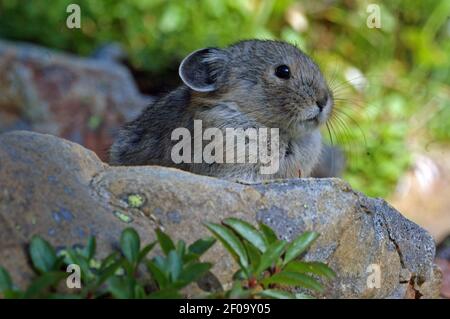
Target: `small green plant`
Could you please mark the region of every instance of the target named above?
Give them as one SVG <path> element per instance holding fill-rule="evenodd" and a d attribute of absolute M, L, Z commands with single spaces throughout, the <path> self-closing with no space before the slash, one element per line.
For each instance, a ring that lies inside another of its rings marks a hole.
<path fill-rule="evenodd" d="M 143 247 L 138 233 L 133 228 L 127 228 L 122 233 L 120 239 L 120 249 L 100 260 L 96 259 L 96 238 L 90 237 L 85 247 L 72 248 L 58 251 L 38 235 L 32 238 L 28 251 L 36 277 L 25 290 L 18 289 L 5 269 L 0 266 L 0 295 L 6 298 L 67 298 L 86 299 L 109 298 L 133 299 L 156 298 L 183 298 L 182 289 L 202 278 L 213 266 L 209 263 L 200 261 L 201 256 L 215 244 L 216 240 L 212 237 L 200 239 L 188 246 L 184 241 L 180 240 L 176 243 L 160 229 L 156 229 L 157 240 Z M 317 237 L 317 233 L 306 232 L 290 243 L 278 239 L 270 228 L 260 223 L 260 230 L 241 220 L 230 218 L 224 220 L 222 225 L 207 223 L 206 227 L 214 234 L 238 263 L 240 269 L 234 274 L 232 288 L 227 291 L 209 293 L 204 296 L 211 298 L 299 298 L 307 295 L 290 293 L 287 289 L 302 287 L 322 292 L 323 286 L 308 273 L 332 279 L 334 272 L 323 263 L 298 261 L 297 257 L 305 251 Z M 67 288 L 68 273 L 66 271 L 69 265 L 78 265 L 80 273 L 81 287 L 75 290 Z M 150 259 L 147 255 L 158 245 L 162 253 Z"/>
<path fill-rule="evenodd" d="M 190 284 L 200 279 L 212 266 L 210 263 L 199 262 L 200 256 L 204 254 L 215 242 L 214 238 L 199 239 L 187 248 L 184 241 L 178 241 L 176 245 L 168 235 L 158 229 L 156 232 L 159 244 L 165 256 L 157 256 L 152 260 L 147 263 L 147 267 L 158 287 L 158 292 L 154 293 L 153 297 L 170 298 L 181 298 L 180 290 Z"/>
<path fill-rule="evenodd" d="M 299 236 L 289 243 L 283 240 L 279 240 L 273 230 L 264 224 L 259 223 L 259 230 L 247 222 L 233 218 L 226 218 L 221 225 L 208 223 L 207 227 L 225 247 L 239 265 L 240 269 L 234 274 L 234 280 L 232 288 L 224 294 L 225 297 L 234 298 L 238 297 L 243 298 L 257 297 L 276 298 L 309 298 L 306 294 L 289 292 L 295 288 L 305 288 L 321 292 L 324 288 L 322 284 L 310 275 L 322 276 L 330 279 L 335 276 L 334 272 L 325 264 L 318 262 L 308 262 L 296 260 L 317 239 L 318 234 L 314 232 L 306 232 Z"/>

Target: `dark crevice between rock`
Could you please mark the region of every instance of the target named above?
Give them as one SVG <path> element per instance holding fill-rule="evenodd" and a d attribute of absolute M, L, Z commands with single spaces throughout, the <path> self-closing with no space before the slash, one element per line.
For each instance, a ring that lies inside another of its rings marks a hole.
<path fill-rule="evenodd" d="M 386 231 L 389 240 L 394 246 L 397 253 L 399 257 L 400 264 L 403 269 L 409 271 L 405 263 L 403 254 L 400 247 L 394 238 L 391 234 L 390 229 L 388 226 L 388 222 L 385 216 L 382 212 L 382 210 L 377 210 L 374 203 L 370 202 L 364 197 L 358 196 L 359 200 L 359 204 L 363 211 L 367 213 L 371 214 L 375 211 L 380 211 L 382 219 L 382 226 Z M 399 280 L 399 284 L 408 284 L 407 288 L 406 295 L 415 299 L 419 299 L 424 295 L 419 292 L 415 287 L 415 282 L 419 285 L 423 284 L 423 280 L 418 281 L 415 275 L 413 275 L 407 280 Z M 362 202 L 361 197 L 363 200 Z"/>
<path fill-rule="evenodd" d="M 407 290 L 406 295 L 414 299 L 419 299 L 424 295 L 420 293 L 420 291 L 415 288 L 416 277 L 415 276 L 411 276 L 410 280 L 408 282 Z"/>
<path fill-rule="evenodd" d="M 400 279 L 399 283 L 406 283 L 408 284 L 407 289 L 405 296 L 408 296 L 413 298 L 414 299 L 419 299 L 423 296 L 420 292 L 420 291 L 415 288 L 415 284 L 417 281 L 418 285 L 422 284 L 417 280 L 416 282 L 416 276 L 412 275 L 409 280 L 410 281 L 401 281 Z M 398 244 L 391 234 L 388 225 L 388 223 L 383 213 L 381 213 L 384 223 L 385 228 L 389 239 L 392 243 L 394 246 L 399 257 L 399 259 L 402 269 L 408 269 L 405 264 L 403 254 Z"/>
<path fill-rule="evenodd" d="M 399 256 L 400 263 L 403 269 L 407 269 L 407 268 L 404 262 L 404 258 L 400 248 L 396 241 L 393 239 L 388 229 L 389 228 L 386 228 L 389 239 L 393 244 Z M 386 223 L 386 221 L 384 218 L 384 216 L 383 214 L 383 218 Z"/>

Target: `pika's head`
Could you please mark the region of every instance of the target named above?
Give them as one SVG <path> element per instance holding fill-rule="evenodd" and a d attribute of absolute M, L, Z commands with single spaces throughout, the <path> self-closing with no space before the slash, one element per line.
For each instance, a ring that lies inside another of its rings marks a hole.
<path fill-rule="evenodd" d="M 184 83 L 199 96 L 233 107 L 258 123 L 268 127 L 278 127 L 282 129 L 295 129 L 306 130 L 314 128 L 326 122 L 330 115 L 333 105 L 333 99 L 332 94 L 319 68 L 309 57 L 294 46 L 285 42 L 273 41 L 251 40 L 237 43 L 225 49 L 207 48 L 195 51 L 186 57 L 182 62 L 179 69 L 179 74 Z"/>

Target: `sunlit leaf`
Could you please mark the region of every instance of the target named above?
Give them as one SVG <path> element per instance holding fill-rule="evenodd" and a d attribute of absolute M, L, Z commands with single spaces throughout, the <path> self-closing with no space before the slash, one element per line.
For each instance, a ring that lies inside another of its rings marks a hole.
<path fill-rule="evenodd" d="M 278 239 L 278 238 L 276 234 L 270 227 L 263 223 L 259 223 L 259 227 L 262 232 L 264 235 L 267 243 L 270 244 L 271 244 L 277 241 Z"/>
<path fill-rule="evenodd" d="M 319 234 L 315 232 L 305 232 L 299 236 L 292 241 L 289 245 L 286 251 L 286 254 L 284 260 L 284 265 L 285 265 L 291 261 L 296 258 L 306 250 L 319 236 Z"/>
<path fill-rule="evenodd" d="M 274 266 L 284 252 L 288 244 L 286 241 L 281 240 L 276 242 L 275 242 L 268 247 L 265 253 L 261 256 L 261 260 L 255 272 L 258 275 L 270 267 Z"/>
<path fill-rule="evenodd" d="M 246 241 L 243 242 L 245 243 L 243 243 L 246 249 L 249 260 L 249 263 L 251 267 L 252 272 L 256 274 L 254 275 L 258 275 L 255 272 L 260 263 L 261 259 L 261 254 L 259 250 L 253 245 L 252 245 Z"/>
<path fill-rule="evenodd" d="M 242 243 L 236 235 L 234 235 L 232 231 L 225 227 L 221 225 L 210 223 L 206 223 L 206 227 L 219 239 L 224 246 L 241 266 L 242 268 L 247 269 L 248 265 L 248 258 L 246 253 L 245 248 Z"/>
<path fill-rule="evenodd" d="M 294 260 L 289 263 L 285 266 L 284 270 L 291 272 L 307 273 L 311 273 L 331 279 L 335 277 L 336 275 L 334 271 L 325 264 L 320 262 L 306 262 L 296 261 Z"/>
<path fill-rule="evenodd" d="M 248 223 L 244 221 L 234 218 L 228 218 L 223 221 L 223 223 L 231 228 L 243 238 L 260 250 L 263 254 L 267 247 L 267 241 L 265 237 L 261 235 L 261 234 L 255 227 Z"/>

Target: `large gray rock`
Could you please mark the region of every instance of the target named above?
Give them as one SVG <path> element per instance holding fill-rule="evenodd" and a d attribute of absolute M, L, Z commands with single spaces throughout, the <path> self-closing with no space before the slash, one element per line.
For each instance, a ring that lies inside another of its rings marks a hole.
<path fill-rule="evenodd" d="M 31 275 L 24 253 L 24 246 L 34 234 L 40 234 L 57 246 L 83 244 L 91 234 L 97 235 L 100 251 L 104 254 L 115 246 L 122 228 L 134 226 L 146 242 L 155 239 L 153 229 L 159 224 L 173 237 L 191 242 L 209 233 L 201 224 L 206 221 L 216 222 L 230 215 L 253 222 L 262 221 L 274 228 L 280 236 L 288 240 L 306 230 L 313 230 L 322 234 L 304 258 L 311 260 L 318 260 L 328 263 L 339 275 L 328 284 L 324 297 L 333 298 L 398 298 L 437 297 L 439 293 L 440 272 L 433 264 L 435 248 L 433 240 L 427 232 L 405 218 L 381 199 L 372 199 L 352 190 L 346 183 L 338 179 L 299 179 L 275 181 L 262 184 L 246 185 L 193 174 L 173 169 L 154 166 L 142 167 L 110 167 L 99 160 L 95 154 L 76 144 L 52 136 L 23 132 L 16 132 L 0 135 L 0 262 L 10 270 L 19 284 L 24 285 Z M 215 264 L 213 272 L 222 283 L 228 283 L 236 267 L 220 245 L 216 244 L 204 257 Z M 145 200 L 139 208 L 131 208 L 127 202 L 129 194 L 138 194 Z M 380 269 L 380 287 L 375 289 L 369 283 Z"/>

